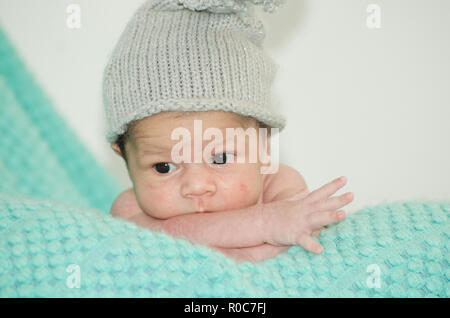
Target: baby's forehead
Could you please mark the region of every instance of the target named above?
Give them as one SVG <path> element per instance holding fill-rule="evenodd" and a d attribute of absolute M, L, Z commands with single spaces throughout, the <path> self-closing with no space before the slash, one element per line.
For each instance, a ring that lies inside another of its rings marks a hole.
<path fill-rule="evenodd" d="M 257 124 L 252 126 L 250 120 L 242 116 L 235 115 L 229 116 L 229 120 L 224 120 L 220 118 L 225 116 L 211 116 L 208 120 L 202 121 L 200 116 L 191 116 L 186 120 L 182 120 L 177 122 L 175 117 L 182 118 L 180 115 L 176 116 L 160 116 L 161 121 L 147 120 L 143 120 L 141 125 L 133 127 L 133 132 L 130 136 L 135 149 L 140 152 L 144 149 L 149 149 L 166 150 L 175 145 L 178 145 L 180 141 L 187 144 L 193 144 L 197 145 L 202 144 L 202 148 L 211 143 L 218 146 L 222 145 L 227 146 L 237 143 L 246 147 L 248 143 L 253 137 L 253 142 L 257 142 L 258 134 Z M 248 132 L 252 127 L 256 130 Z M 192 124 L 196 120 L 201 121 L 196 123 Z M 204 118 L 208 116 L 201 116 Z"/>

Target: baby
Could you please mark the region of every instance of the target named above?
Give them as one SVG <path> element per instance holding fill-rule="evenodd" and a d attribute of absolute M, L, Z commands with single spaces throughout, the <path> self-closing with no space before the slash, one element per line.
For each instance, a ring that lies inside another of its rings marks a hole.
<path fill-rule="evenodd" d="M 291 245 L 298 245 L 314 253 L 321 253 L 322 247 L 313 238 L 328 224 L 343 220 L 345 215 L 341 208 L 353 200 L 352 192 L 333 198 L 334 193 L 346 183 L 345 178 L 340 178 L 311 193 L 299 172 L 270 158 L 269 142 L 261 137 L 266 128 L 283 130 L 286 119 L 273 108 L 271 89 L 277 66 L 263 49 L 264 27 L 246 7 L 252 1 L 234 0 L 227 1 L 147 0 L 136 12 L 125 28 L 105 69 L 103 84 L 103 98 L 107 121 L 107 139 L 115 152 L 124 158 L 133 187 L 120 194 L 112 204 L 111 214 L 156 231 L 164 231 L 171 235 L 209 246 L 237 260 L 256 261 L 267 259 L 287 250 Z M 272 11 L 282 2 L 267 0 L 251 3 L 264 6 L 265 11 Z M 230 129 L 238 133 L 236 137 L 248 134 L 243 143 L 230 141 L 226 132 Z M 201 140 L 196 139 L 198 122 L 202 126 Z M 190 136 L 179 143 L 177 138 L 180 134 Z M 274 162 L 277 169 L 269 170 Z M 216 136 L 227 136 L 225 141 Z M 257 152 L 257 161 L 251 156 Z M 257 136 L 258 144 L 251 136 Z"/>
<path fill-rule="evenodd" d="M 323 226 L 344 219 L 344 211 L 336 211 L 353 200 L 352 193 L 328 198 L 346 183 L 345 178 L 337 179 L 318 190 L 310 193 L 301 175 L 291 167 L 281 164 L 276 174 L 260 174 L 262 162 L 250 163 L 250 138 L 246 138 L 245 163 L 237 162 L 237 147 L 228 148 L 230 141 L 226 141 L 222 151 L 218 152 L 213 147 L 210 160 L 201 163 L 185 162 L 173 164 L 171 154 L 176 142 L 171 139 L 172 132 L 179 127 L 187 128 L 194 137 L 194 120 L 201 120 L 203 128 L 219 128 L 226 135 L 225 128 L 259 128 L 260 124 L 254 119 L 223 111 L 207 111 L 203 112 L 164 112 L 136 121 L 117 143 L 111 144 L 114 151 L 125 159 L 133 187 L 120 194 L 111 206 L 111 214 L 134 222 L 139 225 L 155 230 L 162 230 L 172 235 L 185 238 L 193 242 L 208 245 L 237 260 L 257 261 L 272 257 L 284 251 L 291 245 L 299 245 L 314 253 L 320 253 L 323 249 L 311 236 L 318 233 Z"/>

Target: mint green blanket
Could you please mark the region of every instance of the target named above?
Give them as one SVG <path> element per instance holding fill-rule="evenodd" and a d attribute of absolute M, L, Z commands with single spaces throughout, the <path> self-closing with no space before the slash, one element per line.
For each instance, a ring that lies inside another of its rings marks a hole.
<path fill-rule="evenodd" d="M 449 231 L 450 202 L 420 201 L 390 202 L 362 209 L 342 222 L 323 231 L 319 240 L 325 251 L 320 255 L 311 254 L 299 247 L 293 247 L 287 252 L 261 263 L 237 263 L 206 247 L 140 228 L 130 223 L 112 218 L 108 213 L 109 207 L 120 190 L 117 184 L 93 158 L 60 116 L 56 113 L 51 104 L 18 57 L 4 33 L 0 30 L 0 297 L 297 297 L 446 297 L 450 296 Z"/>

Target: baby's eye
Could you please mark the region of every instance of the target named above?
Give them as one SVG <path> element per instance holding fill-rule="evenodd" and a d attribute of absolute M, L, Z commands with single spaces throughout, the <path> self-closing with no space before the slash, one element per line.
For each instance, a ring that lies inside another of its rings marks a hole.
<path fill-rule="evenodd" d="M 154 164 L 153 167 L 158 172 L 164 174 L 168 174 L 166 173 L 170 172 L 170 168 L 171 166 L 175 168 L 173 170 L 177 169 L 176 168 L 176 166 L 174 164 L 165 162 L 161 162 L 161 163 Z"/>
<path fill-rule="evenodd" d="M 224 164 L 228 162 L 228 161 L 232 161 L 234 157 L 234 153 L 218 153 L 212 157 L 212 163 L 219 164 Z"/>

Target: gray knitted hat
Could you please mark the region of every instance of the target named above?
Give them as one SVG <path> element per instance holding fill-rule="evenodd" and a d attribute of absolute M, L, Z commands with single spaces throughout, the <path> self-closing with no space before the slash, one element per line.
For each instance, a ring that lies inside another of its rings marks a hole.
<path fill-rule="evenodd" d="M 120 38 L 104 71 L 103 88 L 103 100 L 107 121 L 107 130 L 106 137 L 109 143 L 115 142 L 118 136 L 125 132 L 130 122 L 164 111 L 203 111 L 220 110 L 233 112 L 245 116 L 250 116 L 272 127 L 284 129 L 286 119 L 274 109 L 271 91 L 272 85 L 278 66 L 265 52 L 262 47 L 265 32 L 262 23 L 255 18 L 253 8 L 248 3 L 263 5 L 265 12 L 274 12 L 284 0 L 149 0 L 140 7 L 129 22 Z"/>

